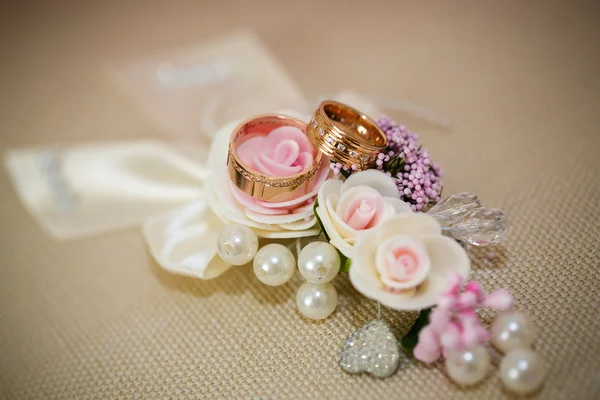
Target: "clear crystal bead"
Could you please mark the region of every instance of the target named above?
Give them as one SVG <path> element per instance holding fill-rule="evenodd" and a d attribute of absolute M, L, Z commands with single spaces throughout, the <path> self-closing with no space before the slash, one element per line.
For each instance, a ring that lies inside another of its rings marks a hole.
<path fill-rule="evenodd" d="M 461 192 L 442 200 L 428 211 L 428 214 L 435 218 L 442 227 L 447 229 L 462 219 L 465 215 L 482 207 L 481 203 L 477 196 L 473 193 Z"/>
<path fill-rule="evenodd" d="M 465 215 L 462 219 L 451 226 L 450 232 L 456 239 L 464 241 L 476 246 L 484 246 L 495 243 L 498 243 L 505 239 L 508 233 L 508 220 L 505 214 L 500 209 L 481 208 Z"/>
<path fill-rule="evenodd" d="M 391 376 L 397 369 L 400 357 L 398 342 L 387 323 L 381 320 L 373 320 L 368 322 L 353 333 L 343 344 L 341 350 L 340 365 L 343 370 L 349 373 L 356 373 L 365 372 L 380 378 L 385 378 Z"/>
<path fill-rule="evenodd" d="M 313 120 L 313 127 L 316 128 L 318 127 L 318 124 L 316 120 Z"/>
<path fill-rule="evenodd" d="M 359 154 L 355 151 L 350 151 L 349 154 L 351 157 L 357 157 L 358 155 Z"/>
<path fill-rule="evenodd" d="M 325 138 L 326 142 L 331 144 L 335 142 L 335 139 L 333 137 L 329 136 Z"/>
<path fill-rule="evenodd" d="M 324 130 L 321 128 L 318 129 L 318 133 L 320 136 L 324 136 L 325 134 Z"/>
<path fill-rule="evenodd" d="M 339 143 L 337 146 L 338 150 L 343 151 L 345 150 L 345 146 L 343 144 Z"/>

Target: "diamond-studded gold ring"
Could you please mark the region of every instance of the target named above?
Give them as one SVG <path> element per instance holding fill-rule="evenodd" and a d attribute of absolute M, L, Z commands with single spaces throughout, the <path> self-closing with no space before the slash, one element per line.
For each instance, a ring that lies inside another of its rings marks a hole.
<path fill-rule="evenodd" d="M 375 163 L 378 153 L 384 150 L 387 144 L 387 139 L 385 134 L 372 119 L 351 107 L 335 101 L 327 100 L 321 103 L 314 116 L 307 127 L 307 134 L 312 143 L 324 154 L 334 161 L 349 167 L 353 165 L 362 170 L 372 167 Z"/>
<path fill-rule="evenodd" d="M 232 133 L 229 144 L 229 149 L 227 163 L 229 177 L 236 187 L 246 194 L 267 202 L 283 202 L 293 200 L 309 193 L 314 189 L 312 183 L 325 157 L 315 149 L 313 163 L 309 168 L 297 174 L 285 177 L 275 177 L 266 175 L 251 169 L 239 158 L 236 149 L 243 141 L 258 135 L 266 135 L 273 130 L 282 126 L 292 126 L 298 128 L 306 134 L 306 126 L 304 122 L 291 117 L 273 114 L 267 114 L 254 117 L 243 122 L 236 127 Z"/>

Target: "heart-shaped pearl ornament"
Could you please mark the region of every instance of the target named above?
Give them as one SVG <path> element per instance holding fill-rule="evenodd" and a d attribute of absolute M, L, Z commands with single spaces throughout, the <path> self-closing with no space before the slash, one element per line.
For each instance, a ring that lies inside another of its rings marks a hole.
<path fill-rule="evenodd" d="M 341 350 L 340 366 L 346 373 L 358 373 L 365 372 L 379 378 L 385 378 L 391 376 L 396 370 L 398 366 L 400 357 L 400 352 L 398 342 L 391 329 L 387 323 L 382 320 L 373 320 L 368 322 L 353 333 L 343 344 Z"/>

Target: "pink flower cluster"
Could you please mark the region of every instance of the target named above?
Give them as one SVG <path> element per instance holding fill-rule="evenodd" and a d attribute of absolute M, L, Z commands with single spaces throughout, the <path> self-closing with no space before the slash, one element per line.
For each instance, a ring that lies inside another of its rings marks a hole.
<path fill-rule="evenodd" d="M 404 202 L 408 203 L 413 211 L 419 211 L 440 201 L 441 197 L 442 185 L 440 178 L 444 173 L 439 165 L 431 161 L 428 150 L 418 144 L 418 135 L 408 130 L 402 125 L 398 124 L 388 117 L 381 117 L 376 122 L 386 135 L 388 144 L 385 150 L 379 154 L 376 163 L 376 169 L 380 170 L 393 178 L 399 190 L 401 198 Z M 345 167 L 338 163 L 332 163 L 330 167 L 336 175 L 340 173 L 348 176 L 357 170 L 357 166 Z"/>
<path fill-rule="evenodd" d="M 472 281 L 467 283 L 463 292 L 461 293 L 463 282 L 461 275 L 452 273 L 448 275 L 449 287 L 440 299 L 436 308 L 432 310 L 429 316 L 429 324 L 420 331 L 417 345 L 414 349 L 413 354 L 419 360 L 426 363 L 434 362 L 442 356 L 446 356 L 449 350 L 466 348 L 489 341 L 489 333 L 479 322 L 475 310 L 479 308 L 489 308 L 499 310 L 507 310 L 513 306 L 513 297 L 506 289 L 497 290 L 487 294 L 478 282 Z"/>
<path fill-rule="evenodd" d="M 431 161 L 428 150 L 418 144 L 418 135 L 408 130 L 391 119 L 385 116 L 378 119 L 377 123 L 387 136 L 388 145 L 384 153 L 378 154 L 377 169 L 389 173 L 394 179 L 405 202 L 410 203 L 413 211 L 420 210 L 427 206 L 439 202 L 441 198 L 442 184 L 439 178 L 443 175 L 443 171 L 439 165 Z"/>

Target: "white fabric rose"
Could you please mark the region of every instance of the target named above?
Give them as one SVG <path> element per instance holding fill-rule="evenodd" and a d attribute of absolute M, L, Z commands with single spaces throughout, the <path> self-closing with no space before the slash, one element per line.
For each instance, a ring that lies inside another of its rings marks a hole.
<path fill-rule="evenodd" d="M 317 214 L 332 245 L 349 258 L 353 258 L 353 247 L 361 234 L 372 230 L 391 217 L 398 214 L 408 214 L 412 213 L 409 205 L 400 200 L 400 194 L 392 178 L 377 170 L 368 170 L 352 174 L 345 182 L 338 180 L 331 179 L 323 183 L 319 188 Z"/>
<path fill-rule="evenodd" d="M 449 272 L 456 272 L 466 280 L 470 271 L 470 262 L 466 250 L 455 240 L 442 235 L 442 231 L 438 222 L 427 214 L 416 213 L 394 216 L 381 223 L 378 228 L 362 235 L 355 245 L 355 253 L 349 273 L 351 282 L 358 291 L 367 297 L 374 299 L 391 308 L 399 310 L 419 310 L 435 305 L 447 287 L 447 277 Z"/>

